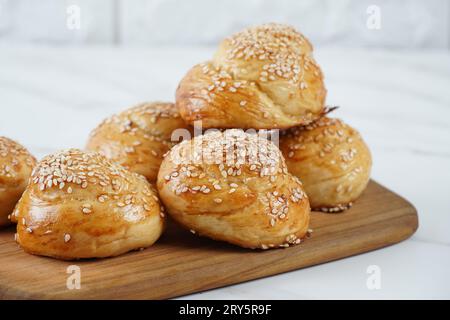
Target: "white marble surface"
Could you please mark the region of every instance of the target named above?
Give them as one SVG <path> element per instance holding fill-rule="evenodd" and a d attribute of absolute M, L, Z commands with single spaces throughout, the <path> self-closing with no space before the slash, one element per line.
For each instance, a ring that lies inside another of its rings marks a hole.
<path fill-rule="evenodd" d="M 201 0 L 180 1 L 174 0 L 0 0 L 0 42 L 45 43 L 82 45 L 87 44 L 109 44 L 113 43 L 141 45 L 163 45 L 184 44 L 197 45 L 214 44 L 224 37 L 246 26 L 274 21 L 291 24 L 303 32 L 315 44 L 331 44 L 401 48 L 449 48 L 450 26 L 448 22 L 450 11 L 450 3 L 446 0 L 405 0 L 401 1 L 379 0 L 276 0 L 254 0 L 250 1 L 234 0 L 221 1 Z M 79 19 L 81 29 L 67 28 L 67 21 L 71 26 L 74 18 Z M 375 16 L 380 28 L 367 28 L 367 22 L 373 22 Z M 72 6 L 79 8 L 76 14 L 67 8 Z"/>
<path fill-rule="evenodd" d="M 189 296 L 184 298 L 227 299 L 268 298 L 283 299 L 346 298 L 450 298 L 450 149 L 450 55 L 447 51 L 422 52 L 324 48 L 316 48 L 316 56 L 324 71 L 329 92 L 328 103 L 342 107 L 335 113 L 360 130 L 372 150 L 374 159 L 373 178 L 411 201 L 419 210 L 420 228 L 412 238 L 398 245 L 338 261 L 238 285 Z M 0 134 L 19 140 L 39 157 L 61 148 L 83 147 L 89 131 L 106 116 L 141 101 L 150 100 L 173 100 L 175 89 L 179 80 L 190 66 L 209 57 L 213 49 L 199 47 L 145 48 L 121 49 L 105 47 L 76 48 L 0 46 Z M 378 265 L 381 270 L 381 290 L 369 290 L 365 284 L 368 276 L 366 272 L 368 265 Z"/>

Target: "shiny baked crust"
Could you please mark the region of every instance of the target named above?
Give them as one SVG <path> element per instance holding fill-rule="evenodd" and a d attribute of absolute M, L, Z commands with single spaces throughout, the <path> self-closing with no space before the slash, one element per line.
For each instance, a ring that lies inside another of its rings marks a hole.
<path fill-rule="evenodd" d="M 262 129 L 285 128 L 307 124 L 321 116 L 325 108 L 326 91 L 321 70 L 313 58 L 313 50 L 309 41 L 300 33 L 290 26 L 278 24 L 267 24 L 246 29 L 222 41 L 212 60 L 193 67 L 181 81 L 176 93 L 176 102 L 182 117 L 191 124 L 196 120 L 201 120 L 204 128 L 249 128 Z"/>
<path fill-rule="evenodd" d="M 0 136 L 0 227 L 8 225 L 12 222 L 8 218 L 13 211 L 16 204 L 20 198 L 26 187 L 33 168 L 36 162 L 35 158 L 22 146 L 16 142 L 8 138 Z"/>
<path fill-rule="evenodd" d="M 280 143 L 280 148 L 284 155 L 290 172 L 301 179 L 313 209 L 328 212 L 340 212 L 350 207 L 355 200 L 359 197 L 366 187 L 370 177 L 372 162 L 370 151 L 358 132 L 354 129 L 340 120 L 325 117 L 308 126 L 289 129 L 281 134 Z"/>
<path fill-rule="evenodd" d="M 177 109 L 173 103 L 157 102 L 151 103 L 143 103 L 111 117 L 107 119 L 92 132 L 86 147 L 88 150 L 97 152 L 118 163 L 131 171 L 144 175 L 151 182 L 155 182 L 161 161 L 164 154 L 175 144 L 171 140 L 171 135 L 175 129 L 187 129 L 188 127 L 181 117 Z"/>
<path fill-rule="evenodd" d="M 279 247 L 285 247 L 299 243 L 307 235 L 310 209 L 308 199 L 299 180 L 288 172 L 285 162 L 278 148 L 271 142 L 263 138 L 245 133 L 241 130 L 233 129 L 222 132 L 215 131 L 178 144 L 166 155 L 159 172 L 157 185 L 161 199 L 171 216 L 186 228 L 197 234 L 248 248 L 258 248 L 265 249 Z"/>
<path fill-rule="evenodd" d="M 93 258 L 115 256 L 132 250 L 144 248 L 153 244 L 162 233 L 164 224 L 164 210 L 151 186 L 143 176 L 133 173 L 95 153 L 89 153 L 74 149 L 70 149 L 47 156 L 37 164 L 32 174 L 30 183 L 16 207 L 14 214 L 18 222 L 16 240 L 26 252 L 63 259 Z"/>

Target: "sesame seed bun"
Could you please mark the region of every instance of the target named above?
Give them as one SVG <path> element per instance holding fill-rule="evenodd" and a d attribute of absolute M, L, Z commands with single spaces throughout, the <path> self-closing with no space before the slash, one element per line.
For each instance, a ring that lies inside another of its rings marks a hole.
<path fill-rule="evenodd" d="M 178 110 L 173 103 L 157 102 L 151 103 L 143 103 L 124 111 L 105 120 L 91 133 L 86 149 L 90 151 L 95 151 L 118 163 L 131 171 L 144 175 L 151 182 L 155 182 L 160 165 L 164 154 L 175 144 L 171 140 L 171 135 L 175 129 L 186 129 L 190 130 L 179 114 Z"/>
<path fill-rule="evenodd" d="M 93 258 L 115 256 L 133 250 L 147 247 L 153 244 L 162 233 L 164 224 L 164 209 L 160 204 L 155 191 L 143 176 L 133 173 L 95 153 L 84 152 L 76 149 L 69 149 L 48 156 L 38 163 L 32 174 L 30 183 L 15 209 L 14 215 L 18 222 L 16 240 L 26 252 L 63 259 Z"/>
<path fill-rule="evenodd" d="M 312 209 L 327 212 L 339 212 L 349 208 L 354 201 L 359 197 L 366 187 L 369 180 L 372 163 L 370 151 L 358 132 L 350 126 L 338 119 L 325 117 L 308 126 L 289 129 L 280 136 L 280 148 L 286 158 L 286 162 L 290 172 L 300 178 L 309 197 Z"/>
<path fill-rule="evenodd" d="M 264 129 L 285 128 L 307 124 L 320 117 L 324 113 L 326 93 L 321 70 L 313 58 L 311 44 L 303 35 L 290 26 L 275 24 L 267 24 L 246 29 L 222 41 L 212 60 L 193 67 L 181 81 L 176 93 L 176 103 L 183 118 L 190 123 L 196 120 L 201 120 L 204 128 L 247 128 Z"/>
<path fill-rule="evenodd" d="M 165 158 L 159 172 L 157 184 L 160 196 L 170 215 L 183 226 L 197 234 L 248 248 L 269 249 L 299 244 L 308 231 L 310 209 L 308 199 L 299 180 L 288 172 L 284 159 L 279 150 L 272 142 L 258 136 L 245 133 L 241 130 L 231 130 L 210 132 L 179 144 L 174 147 Z"/>
<path fill-rule="evenodd" d="M 20 198 L 26 187 L 33 168 L 36 162 L 35 158 L 22 146 L 16 142 L 5 137 L 0 137 L 0 227 L 8 225 L 12 222 L 8 218 L 12 212 L 17 202 Z"/>

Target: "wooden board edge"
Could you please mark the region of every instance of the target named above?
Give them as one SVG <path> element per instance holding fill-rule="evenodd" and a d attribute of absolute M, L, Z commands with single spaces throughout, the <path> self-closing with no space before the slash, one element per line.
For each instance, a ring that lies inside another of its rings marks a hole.
<path fill-rule="evenodd" d="M 200 293 L 215 289 L 229 286 L 276 275 L 330 262 L 368 252 L 399 243 L 409 238 L 416 232 L 419 227 L 419 220 L 417 210 L 409 201 L 388 189 L 383 186 L 381 186 L 405 202 L 405 207 L 407 207 L 407 212 L 396 219 L 404 220 L 396 225 L 405 227 L 403 231 L 397 239 L 389 243 L 382 243 L 376 244 L 369 250 L 354 250 L 350 253 L 343 254 L 338 251 L 328 259 L 310 263 L 305 266 L 300 265 L 281 268 L 275 272 L 272 271 L 262 272 L 255 276 L 255 274 L 231 277 L 220 284 L 211 283 L 197 287 L 193 286 L 189 290 L 185 290 L 181 292 L 178 291 L 156 295 L 148 295 L 136 296 L 131 299 L 153 299 L 160 300 L 180 297 L 195 293 Z M 56 295 L 28 292 L 24 292 L 15 288 L 4 286 L 0 288 L 0 299 L 5 300 L 23 300 L 27 299 L 34 300 L 57 299 L 65 299 L 69 300 L 74 299 L 101 299 L 97 294 L 97 297 L 79 295 L 75 294 L 70 296 L 66 294 L 62 295 L 58 294 Z M 128 299 L 121 297 L 114 297 L 111 299 Z M 105 295 L 103 299 L 109 299 Z"/>
<path fill-rule="evenodd" d="M 419 228 L 419 222 L 417 209 L 406 199 L 394 192 L 388 189 L 391 192 L 404 201 L 408 208 L 408 212 L 401 217 L 406 220 L 404 225 L 408 227 L 402 235 L 395 241 L 387 244 L 383 243 L 376 245 L 370 250 L 363 250 L 352 252 L 351 254 L 337 255 L 335 257 L 315 263 L 310 264 L 307 266 L 302 266 L 284 269 L 277 272 L 272 272 L 256 277 L 250 277 L 247 279 L 239 279 L 239 281 L 229 281 L 229 283 L 224 283 L 223 285 L 192 289 L 191 291 L 173 295 L 164 295 L 156 299 L 169 299 L 182 297 L 191 294 L 201 293 L 220 288 L 222 288 L 255 280 L 266 278 L 277 275 L 323 264 L 369 252 L 377 250 L 400 243 L 410 238 Z"/>

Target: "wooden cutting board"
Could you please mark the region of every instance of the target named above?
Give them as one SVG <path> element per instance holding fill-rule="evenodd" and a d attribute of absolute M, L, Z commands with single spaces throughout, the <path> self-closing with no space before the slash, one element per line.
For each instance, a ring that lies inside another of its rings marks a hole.
<path fill-rule="evenodd" d="M 418 218 L 415 208 L 407 201 L 375 182 L 371 181 L 366 191 L 351 209 L 341 214 L 312 213 L 311 227 L 314 231 L 311 237 L 300 245 L 291 248 L 262 251 L 252 251 L 198 237 L 172 224 L 162 238 L 152 247 L 143 251 L 134 252 L 114 258 L 68 262 L 30 255 L 22 251 L 13 241 L 14 227 L 0 231 L 0 298 L 7 299 L 158 299 L 169 298 L 273 275 L 338 259 L 365 252 L 397 243 L 411 236 L 418 227 Z M 66 285 L 68 276 L 67 269 L 71 265 L 80 266 L 81 278 L 81 289 L 68 290 Z"/>

